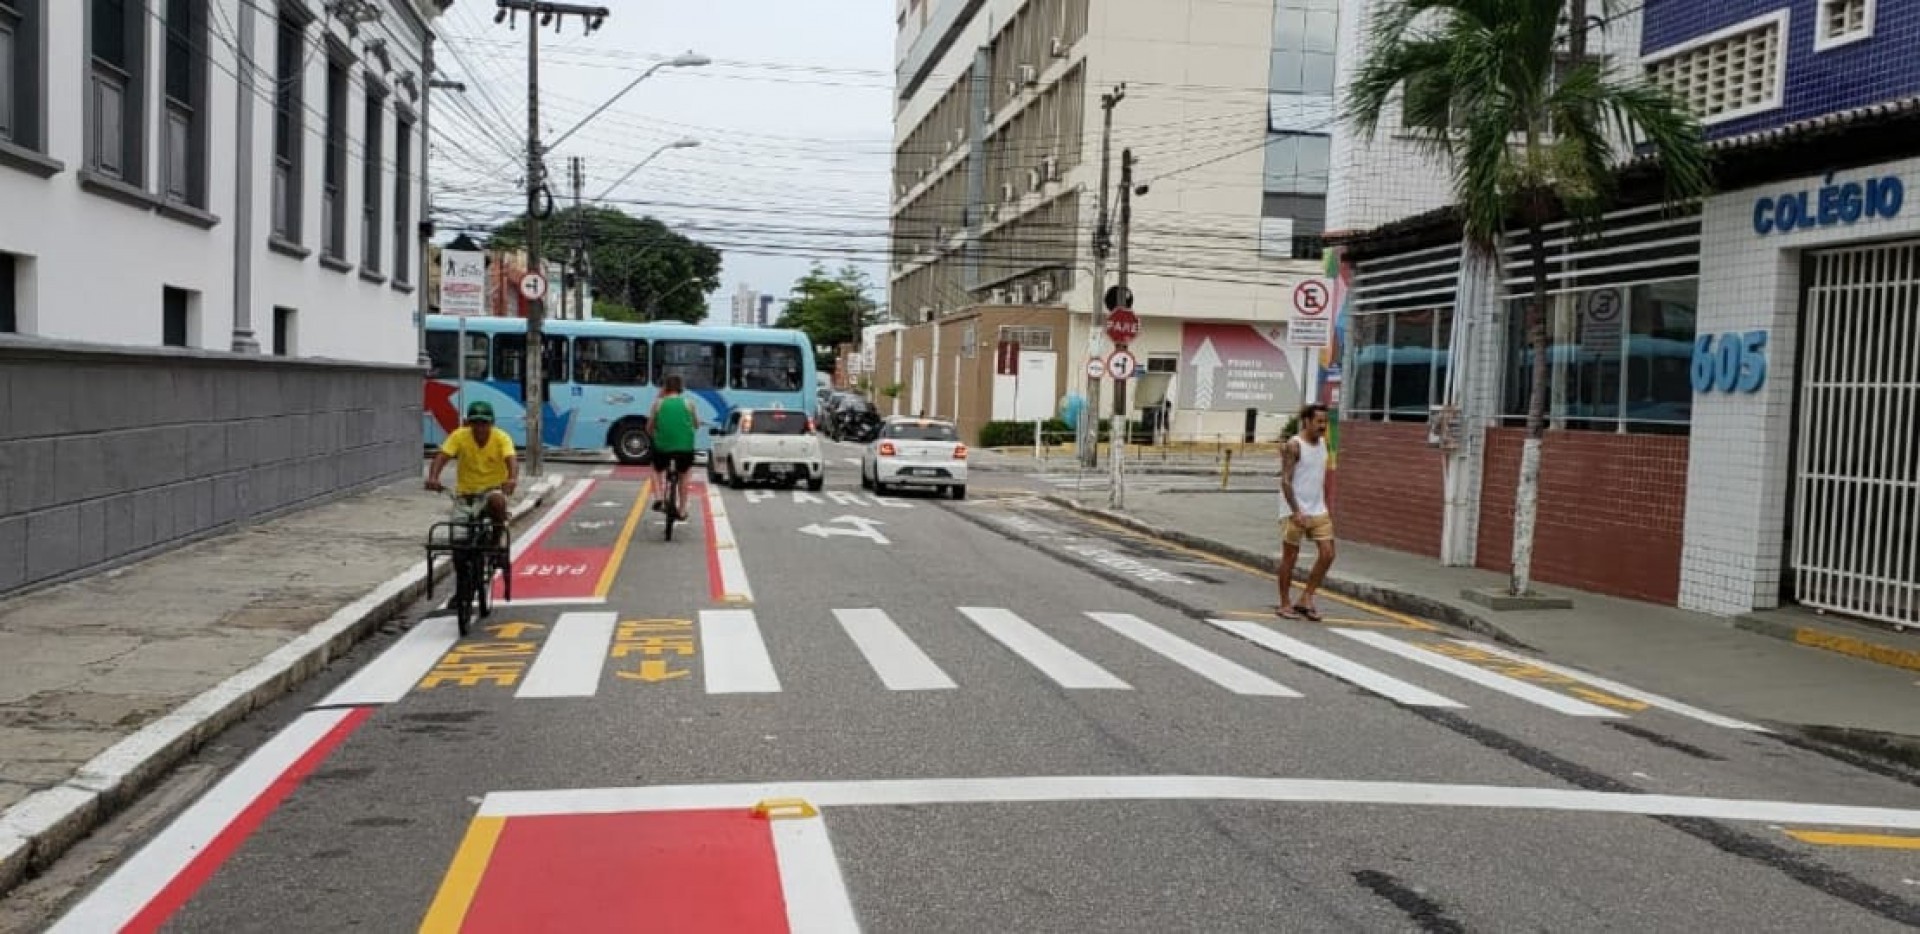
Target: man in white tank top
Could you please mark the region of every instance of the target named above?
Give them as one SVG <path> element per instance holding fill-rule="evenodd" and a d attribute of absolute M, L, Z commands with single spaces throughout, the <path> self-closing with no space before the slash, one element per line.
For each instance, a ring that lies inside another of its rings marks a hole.
<path fill-rule="evenodd" d="M 1326 478 L 1329 453 L 1326 440 L 1329 418 L 1326 406 L 1317 403 L 1305 406 L 1300 414 L 1298 433 L 1284 443 L 1282 451 L 1280 519 L 1282 527 L 1283 549 L 1278 570 L 1279 615 L 1288 619 L 1321 620 L 1314 598 L 1335 558 L 1334 528 L 1326 500 Z M 1303 537 L 1313 539 L 1318 554 L 1297 603 L 1292 600 L 1293 573 Z"/>

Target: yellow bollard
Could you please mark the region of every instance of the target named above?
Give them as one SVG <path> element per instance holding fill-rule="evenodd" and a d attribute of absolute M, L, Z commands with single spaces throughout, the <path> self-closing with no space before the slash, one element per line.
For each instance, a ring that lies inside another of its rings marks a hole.
<path fill-rule="evenodd" d="M 1221 477 L 1221 490 L 1224 491 L 1228 489 L 1231 469 L 1232 449 L 1228 449 L 1223 452 L 1224 456 Z"/>

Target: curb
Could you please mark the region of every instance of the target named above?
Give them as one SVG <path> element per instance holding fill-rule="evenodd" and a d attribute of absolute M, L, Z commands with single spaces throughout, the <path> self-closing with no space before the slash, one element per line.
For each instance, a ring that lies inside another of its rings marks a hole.
<path fill-rule="evenodd" d="M 45 868 L 105 820 L 127 806 L 177 764 L 229 726 L 312 677 L 364 638 L 373 628 L 425 593 L 427 565 L 421 561 L 339 610 L 250 667 L 230 677 L 102 751 L 63 783 L 28 796 L 0 813 L 0 894 L 4 894 L 33 872 Z M 550 475 L 534 484 L 511 509 L 510 522 L 517 522 L 539 507 L 564 481 L 560 475 Z M 434 577 L 445 576 L 447 566 L 443 564 Z"/>
<path fill-rule="evenodd" d="M 1324 589 L 1358 600 L 1368 602 L 1393 611 L 1436 621 L 1481 635 L 1507 646 L 1531 652 L 1537 650 L 1509 634 L 1481 615 L 1443 601 L 1374 581 L 1330 573 L 1323 583 Z M 1150 524 L 1125 514 L 1083 505 L 1059 494 L 1043 493 L 1041 499 L 1070 510 L 1102 519 L 1146 535 L 1239 563 L 1256 567 L 1272 566 L 1275 557 L 1199 536 Z"/>
<path fill-rule="evenodd" d="M 1755 615 L 1744 615 L 1734 619 L 1734 626 L 1739 629 L 1804 646 L 1848 656 L 1882 665 L 1920 672 L 1920 651 L 1885 645 L 1826 629 L 1798 625 Z"/>

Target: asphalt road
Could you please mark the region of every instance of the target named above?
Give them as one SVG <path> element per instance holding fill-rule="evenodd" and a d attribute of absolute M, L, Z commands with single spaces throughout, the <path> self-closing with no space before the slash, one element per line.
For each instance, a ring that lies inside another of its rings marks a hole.
<path fill-rule="evenodd" d="M 517 563 L 516 598 L 570 601 L 505 606 L 465 641 L 430 607 L 246 725 L 0 910 L 0 928 L 29 929 L 64 913 L 72 931 L 157 926 L 176 931 L 637 930 L 1097 931 L 1880 930 L 1920 922 L 1912 843 L 1920 834 L 1920 787 L 1894 768 L 1843 760 L 1711 713 L 1503 657 L 1478 638 L 1323 597 L 1323 624 L 1275 620 L 1271 579 L 1052 509 L 1031 494 L 1047 482 L 980 471 L 964 503 L 911 495 L 879 500 L 858 490 L 852 446 L 835 446 L 827 492 L 715 489 L 668 543 L 656 515 L 631 508 L 645 477 L 629 470 L 594 479 Z"/>

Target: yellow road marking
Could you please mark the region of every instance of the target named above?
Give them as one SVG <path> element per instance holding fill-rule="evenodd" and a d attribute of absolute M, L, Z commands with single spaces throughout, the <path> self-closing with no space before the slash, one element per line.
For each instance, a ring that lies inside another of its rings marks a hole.
<path fill-rule="evenodd" d="M 649 503 L 652 483 L 650 479 L 644 481 L 640 493 L 633 506 L 596 587 L 595 597 L 605 598 L 609 592 L 625 557 L 640 520 Z"/>
<path fill-rule="evenodd" d="M 1270 581 L 1277 573 L 1270 569 L 1259 569 L 1252 566 L 1148 535 L 1096 516 L 1080 513 L 1081 518 L 1122 535 L 1143 541 L 1150 541 L 1158 546 L 1220 566 L 1232 568 Z M 1432 632 L 1442 631 L 1440 627 L 1428 622 L 1356 599 L 1323 590 L 1320 595 L 1339 603 L 1384 617 L 1416 630 Z"/>
<path fill-rule="evenodd" d="M 419 930 L 424 934 L 454 934 L 459 931 L 476 894 L 480 882 L 504 826 L 505 817 L 475 817 L 456 853 L 439 890 Z"/>
<path fill-rule="evenodd" d="M 1909 850 L 1920 850 L 1920 837 L 1823 831 L 1787 830 L 1787 834 L 1803 842 L 1820 845 Z"/>
<path fill-rule="evenodd" d="M 1336 625 L 1387 628 L 1411 628 L 1402 623 L 1392 621 L 1325 617 L 1317 624 L 1303 618 L 1298 620 L 1288 620 L 1272 610 L 1225 610 L 1215 611 L 1214 615 L 1268 621 L 1283 620 L 1287 622 L 1297 622 L 1311 625 Z"/>

